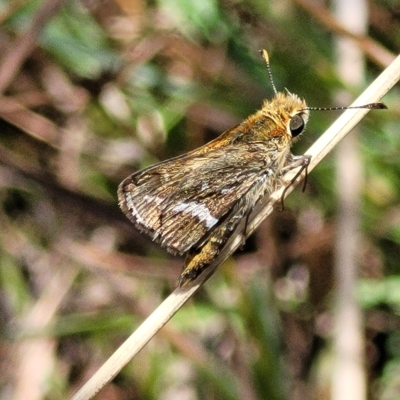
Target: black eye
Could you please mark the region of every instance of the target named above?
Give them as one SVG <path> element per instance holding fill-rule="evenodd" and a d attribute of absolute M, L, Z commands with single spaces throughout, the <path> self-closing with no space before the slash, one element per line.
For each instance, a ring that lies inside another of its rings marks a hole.
<path fill-rule="evenodd" d="M 305 123 L 303 119 L 300 115 L 294 115 L 290 121 L 290 129 L 292 137 L 295 137 L 299 135 L 303 130 L 305 126 Z"/>

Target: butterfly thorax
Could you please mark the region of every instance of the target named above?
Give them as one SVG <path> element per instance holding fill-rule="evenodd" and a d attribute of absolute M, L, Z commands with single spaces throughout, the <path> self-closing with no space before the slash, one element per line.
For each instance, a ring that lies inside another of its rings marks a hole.
<path fill-rule="evenodd" d="M 271 100 L 265 100 L 261 109 L 233 128 L 224 132 L 222 135 L 200 148 L 194 151 L 193 154 L 206 154 L 213 150 L 229 146 L 240 146 L 244 144 L 261 144 L 282 150 L 290 147 L 294 138 L 290 129 L 290 121 L 295 115 L 300 115 L 306 125 L 309 114 L 306 103 L 296 95 L 288 92 L 287 94 L 279 93 Z"/>

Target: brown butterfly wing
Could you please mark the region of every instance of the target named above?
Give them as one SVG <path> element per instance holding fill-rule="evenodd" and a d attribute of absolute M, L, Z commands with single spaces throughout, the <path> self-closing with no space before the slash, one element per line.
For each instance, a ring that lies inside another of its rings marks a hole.
<path fill-rule="evenodd" d="M 257 182 L 264 182 L 260 187 L 260 192 L 271 186 L 271 181 L 266 184 L 266 180 L 276 179 L 270 172 L 270 150 L 261 143 L 254 145 L 246 145 L 242 143 L 239 147 L 233 145 L 211 150 L 205 155 L 198 151 L 167 161 L 160 163 L 131 175 L 122 182 L 118 191 L 119 203 L 123 211 L 139 230 L 151 236 L 153 240 L 165 247 L 173 254 L 182 254 L 204 240 L 237 203 L 253 187 L 257 187 Z M 259 198 L 263 193 L 254 195 Z"/>

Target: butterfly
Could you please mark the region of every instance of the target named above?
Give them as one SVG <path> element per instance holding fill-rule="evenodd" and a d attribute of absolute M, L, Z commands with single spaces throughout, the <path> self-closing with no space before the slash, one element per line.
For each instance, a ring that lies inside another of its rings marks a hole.
<path fill-rule="evenodd" d="M 264 49 L 262 53 L 275 95 L 271 100 L 265 100 L 261 108 L 242 122 L 205 145 L 188 153 L 156 164 L 131 175 L 121 182 L 118 189 L 119 205 L 127 217 L 131 220 L 138 230 L 146 234 L 174 255 L 187 254 L 179 280 L 179 286 L 185 285 L 195 280 L 203 271 L 209 267 L 233 235 L 239 234 L 246 237 L 246 222 L 253 209 L 261 200 L 265 200 L 284 183 L 286 174 L 291 171 L 298 170 L 291 182 L 295 180 L 309 164 L 311 157 L 307 155 L 294 156 L 290 150 L 291 146 L 304 130 L 308 121 L 310 110 L 320 110 L 329 108 L 309 108 L 304 100 L 288 91 L 284 93 L 276 91 L 269 65 L 268 53 Z M 387 108 L 383 103 L 375 103 L 360 107 L 367 108 Z M 341 107 L 329 109 L 345 109 Z"/>

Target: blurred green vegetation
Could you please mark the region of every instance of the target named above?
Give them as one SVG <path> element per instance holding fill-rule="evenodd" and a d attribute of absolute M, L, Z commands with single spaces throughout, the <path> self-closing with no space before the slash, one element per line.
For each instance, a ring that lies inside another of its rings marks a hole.
<path fill-rule="evenodd" d="M 346 89 L 355 97 L 382 69 L 368 59 L 363 87 L 345 87 L 335 74 L 334 33 L 291 1 L 179 0 L 118 0 L 109 2 L 74 1 L 63 4 L 41 27 L 36 44 L 30 48 L 0 100 L 0 328 L 2 343 L 0 398 L 25 398 L 21 382 L 41 390 L 37 398 L 65 399 L 73 394 L 176 285 L 181 263 L 136 232 L 117 207 L 116 192 L 119 181 L 135 170 L 202 145 L 255 111 L 273 93 L 259 49 L 268 49 L 277 90 L 287 89 L 305 98 L 310 106 L 332 106 L 336 91 Z M 329 155 L 309 177 L 305 194 L 297 189 L 286 201 L 286 212 L 274 214 L 247 243 L 245 249 L 227 262 L 199 292 L 97 398 L 124 399 L 320 399 L 326 385 L 322 365 L 329 356 L 329 325 L 324 318 L 332 307 L 332 262 L 337 210 L 334 159 Z M 365 178 L 363 193 L 359 299 L 365 315 L 366 364 L 370 399 L 398 399 L 399 367 L 400 182 L 399 91 L 396 87 L 384 99 L 390 110 L 370 112 L 358 128 Z M 43 1 L 0 2 L 0 66 L 16 52 L 36 14 L 41 12 Z M 373 1 L 369 35 L 394 53 L 399 53 L 399 10 L 397 2 Z M 312 112 L 306 133 L 294 147 L 293 154 L 302 154 L 338 114 L 334 112 Z M 26 380 L 35 371 L 40 378 Z M 37 350 L 46 342 L 46 351 Z"/>

